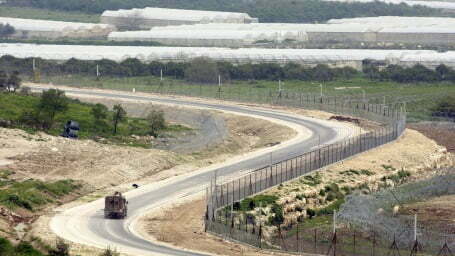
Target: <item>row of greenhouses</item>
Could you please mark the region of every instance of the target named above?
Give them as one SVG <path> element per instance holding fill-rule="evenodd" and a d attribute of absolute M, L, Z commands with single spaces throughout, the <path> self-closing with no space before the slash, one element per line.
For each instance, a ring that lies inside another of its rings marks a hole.
<path fill-rule="evenodd" d="M 366 18 L 331 20 L 326 24 L 304 24 L 270 23 L 235 24 L 217 23 L 155 27 L 149 30 L 139 31 L 114 32 L 109 35 L 109 40 L 118 41 L 153 41 L 172 46 L 205 46 L 236 47 L 259 46 L 263 44 L 280 44 L 284 42 L 289 44 L 322 43 L 371 43 L 380 45 L 399 44 L 446 45 L 455 45 L 455 18 L 432 18 L 410 17 L 373 17 Z"/>
<path fill-rule="evenodd" d="M 74 58 L 84 60 L 96 60 L 107 59 L 120 62 L 129 58 L 136 58 L 145 62 L 159 61 L 164 62 L 186 62 L 198 57 L 210 58 L 216 61 L 224 61 L 236 64 L 247 63 L 274 63 L 283 64 L 292 62 L 310 66 L 321 64 L 327 64 L 333 66 L 349 66 L 360 69 L 364 60 L 368 59 L 384 64 L 394 64 L 406 66 L 411 66 L 419 63 L 429 67 L 436 67 L 442 63 L 455 68 L 455 51 L 441 52 L 429 50 L 376 50 L 354 49 L 278 49 L 244 48 L 234 49 L 213 47 L 209 48 L 185 47 L 152 47 L 130 46 L 103 46 L 57 45 L 15 44 L 0 44 L 0 56 L 10 55 L 19 58 L 39 58 L 62 61 Z"/>
<path fill-rule="evenodd" d="M 428 0 L 430 1 L 420 0 L 322 0 L 325 1 L 348 2 L 360 2 L 362 3 L 373 2 L 377 1 L 386 3 L 391 4 L 406 4 L 410 6 L 424 6 L 429 8 L 440 9 L 445 10 L 449 12 L 454 12 L 455 10 L 455 2 L 447 1 L 434 1 Z"/>

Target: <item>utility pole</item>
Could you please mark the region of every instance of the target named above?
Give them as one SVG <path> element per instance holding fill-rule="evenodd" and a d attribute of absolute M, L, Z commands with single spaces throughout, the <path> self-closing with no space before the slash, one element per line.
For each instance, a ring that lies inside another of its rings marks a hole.
<path fill-rule="evenodd" d="M 218 75 L 218 89 L 219 97 L 221 100 L 221 77 L 222 76 Z"/>
<path fill-rule="evenodd" d="M 322 100 L 323 94 L 323 85 L 321 82 L 320 87 L 320 96 Z"/>
<path fill-rule="evenodd" d="M 160 82 L 164 81 L 163 80 L 163 71 L 161 68 L 160 73 Z"/>

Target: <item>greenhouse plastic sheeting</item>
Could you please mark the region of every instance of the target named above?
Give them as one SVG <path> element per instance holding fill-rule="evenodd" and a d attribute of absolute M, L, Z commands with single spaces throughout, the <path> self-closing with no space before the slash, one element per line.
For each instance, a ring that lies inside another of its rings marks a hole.
<path fill-rule="evenodd" d="M 26 19 L 12 18 L 0 17 L 0 24 L 9 24 L 17 30 L 32 31 L 51 31 L 60 32 L 72 30 L 74 31 L 81 30 L 103 30 L 112 31 L 115 29 L 110 25 L 105 24 L 85 23 L 66 22 L 60 21 L 39 20 L 35 19 Z"/>
<path fill-rule="evenodd" d="M 242 22 L 245 20 L 250 20 L 252 19 L 248 14 L 244 13 L 226 12 L 206 11 L 190 10 L 178 9 L 156 8 L 148 7 L 141 9 L 137 9 L 110 11 L 105 11 L 102 15 L 102 17 L 127 18 L 153 19 L 156 20 L 182 20 L 208 23 L 209 22 Z"/>
<path fill-rule="evenodd" d="M 274 49 L 242 48 L 238 49 L 218 48 L 176 47 L 152 47 L 130 46 L 91 46 L 69 45 L 46 45 L 24 44 L 0 44 L 0 56 L 9 55 L 20 58 L 26 58 L 31 57 L 55 60 L 67 60 L 71 58 L 75 58 L 83 60 L 92 60 L 109 59 L 115 61 L 120 61 L 130 58 L 139 58 L 144 61 L 187 61 L 196 57 L 205 57 L 214 59 L 219 61 L 242 62 L 265 62 L 282 63 L 291 62 L 314 63 L 321 63 L 345 61 L 361 61 L 365 59 L 370 59 L 380 61 L 392 60 L 406 62 L 415 62 L 424 61 L 434 63 L 443 63 L 451 65 L 455 64 L 455 51 L 443 52 L 439 52 L 428 50 L 372 50 L 350 49 Z"/>

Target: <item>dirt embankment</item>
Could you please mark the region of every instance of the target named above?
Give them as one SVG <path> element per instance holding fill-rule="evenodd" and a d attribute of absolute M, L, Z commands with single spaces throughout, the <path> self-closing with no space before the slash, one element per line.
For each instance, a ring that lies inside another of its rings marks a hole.
<path fill-rule="evenodd" d="M 455 153 L 455 122 L 421 122 L 417 123 L 409 124 L 408 127 L 412 129 L 416 130 L 422 133 L 426 136 L 434 140 L 439 144 L 447 148 L 448 151 Z"/>
<path fill-rule="evenodd" d="M 400 210 L 399 214 L 407 215 L 412 216 L 417 214 L 419 219 L 419 225 L 426 227 L 431 227 L 432 230 L 442 233 L 455 234 L 455 195 L 445 195 L 447 196 L 436 197 L 426 201 L 413 203 L 404 205 Z"/>
<path fill-rule="evenodd" d="M 326 184 L 337 183 L 342 187 L 343 183 L 354 185 L 368 182 L 373 184 L 385 175 L 389 175 L 393 172 L 390 167 L 397 170 L 405 169 L 411 173 L 411 177 L 420 178 L 433 175 L 432 169 L 440 166 L 453 165 L 454 161 L 453 156 L 447 152 L 445 148 L 418 132 L 413 130 L 406 130 L 405 134 L 397 141 L 354 157 L 353 158 L 331 166 L 321 171 L 321 183 L 316 186 L 307 186 L 297 181 L 289 182 L 282 187 L 273 189 L 266 192 L 268 194 L 275 194 L 283 199 L 283 209 L 286 209 L 285 216 L 288 220 L 294 219 L 297 194 L 317 194 Z M 223 241 L 218 238 L 203 233 L 203 219 L 205 204 L 204 200 L 200 199 L 191 202 L 170 206 L 164 211 L 155 211 L 144 217 L 141 221 L 143 228 L 140 232 L 151 239 L 155 239 L 179 247 L 212 253 L 219 253 L 225 255 L 263 255 L 267 252 L 260 252 L 253 248 Z M 349 174 L 346 170 L 369 170 L 368 175 Z"/>

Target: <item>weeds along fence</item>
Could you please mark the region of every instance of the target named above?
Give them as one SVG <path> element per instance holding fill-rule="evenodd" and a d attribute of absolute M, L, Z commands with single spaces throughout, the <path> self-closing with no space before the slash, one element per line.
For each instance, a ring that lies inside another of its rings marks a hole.
<path fill-rule="evenodd" d="M 306 226 L 304 222 L 289 229 L 278 229 L 276 235 L 265 241 L 262 229 L 262 223 L 256 223 L 255 218 L 249 218 L 248 214 L 234 213 L 230 210 L 218 211 L 214 219 L 206 218 L 205 222 L 207 230 L 225 238 L 240 241 L 260 248 L 285 251 L 293 253 L 306 253 L 328 255 L 365 256 L 424 255 L 453 256 L 455 247 L 455 226 L 450 226 L 450 220 L 442 221 L 439 225 L 431 222 L 431 226 L 422 225 L 418 219 L 411 216 L 393 216 L 392 207 L 398 203 L 407 203 L 438 196 L 455 195 L 455 168 L 450 168 L 443 170 L 439 170 L 438 175 L 430 179 L 380 191 L 370 195 L 350 195 L 332 223 L 319 225 L 315 227 L 310 225 Z"/>

